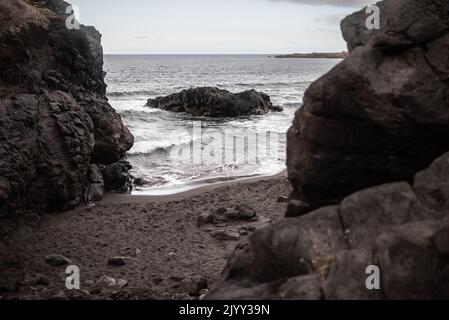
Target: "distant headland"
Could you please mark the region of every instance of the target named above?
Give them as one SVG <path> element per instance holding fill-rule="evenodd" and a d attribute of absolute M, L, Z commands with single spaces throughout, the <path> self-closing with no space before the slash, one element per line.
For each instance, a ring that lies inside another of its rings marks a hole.
<path fill-rule="evenodd" d="M 311 53 L 296 53 L 281 55 L 273 56 L 276 58 L 325 58 L 342 59 L 347 57 L 349 52 L 345 51 L 341 51 L 343 52 L 331 53 L 315 53 L 317 52 Z"/>

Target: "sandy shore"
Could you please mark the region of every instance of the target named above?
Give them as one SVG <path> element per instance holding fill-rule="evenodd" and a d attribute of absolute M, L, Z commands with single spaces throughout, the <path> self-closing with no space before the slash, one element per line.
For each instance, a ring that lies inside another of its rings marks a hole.
<path fill-rule="evenodd" d="M 4 298 L 46 298 L 167 299 L 195 299 L 214 285 L 236 245 L 247 238 L 254 230 L 283 217 L 286 209 L 286 203 L 278 203 L 277 198 L 289 195 L 290 187 L 284 172 L 275 176 L 254 178 L 211 185 L 172 195 L 154 196 L 107 195 L 103 202 L 87 207 L 81 207 L 73 211 L 40 217 L 38 228 L 32 232 L 21 232 L 14 244 L 3 251 L 0 263 L 0 296 Z M 220 208 L 233 209 L 242 204 L 249 206 L 257 212 L 257 221 L 235 221 L 197 226 L 197 215 L 213 212 Z M 66 266 L 55 267 L 45 261 L 48 255 L 61 255 L 80 268 L 81 290 L 69 291 L 65 288 Z M 114 257 L 125 257 L 123 266 L 108 265 L 108 260 Z"/>

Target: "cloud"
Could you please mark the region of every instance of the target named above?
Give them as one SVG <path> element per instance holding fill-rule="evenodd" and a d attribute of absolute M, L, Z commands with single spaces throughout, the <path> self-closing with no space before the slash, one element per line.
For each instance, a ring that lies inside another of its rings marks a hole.
<path fill-rule="evenodd" d="M 301 4 L 314 5 L 327 5 L 331 6 L 348 7 L 361 8 L 369 4 L 371 4 L 377 2 L 376 0 L 270 0 L 273 1 L 277 1 L 275 2 L 283 1 L 287 1 Z"/>

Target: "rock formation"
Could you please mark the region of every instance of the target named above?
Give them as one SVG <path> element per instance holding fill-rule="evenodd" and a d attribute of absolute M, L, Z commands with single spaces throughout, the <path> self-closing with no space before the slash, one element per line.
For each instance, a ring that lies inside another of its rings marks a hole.
<path fill-rule="evenodd" d="M 386 1 L 379 3 L 381 18 L 381 30 L 369 30 L 365 26 L 366 16 L 365 9 L 342 20 L 342 30 L 350 51 L 350 56 L 328 73 L 310 86 L 304 97 L 304 106 L 299 110 L 288 134 L 288 165 L 289 177 L 294 188 L 293 199 L 306 200 L 311 208 L 338 203 L 345 196 L 360 189 L 387 182 L 402 180 L 410 182 L 416 172 L 425 168 L 436 158 L 449 149 L 449 112 L 448 107 L 449 93 L 447 80 L 449 76 L 449 4 L 443 0 L 430 1 L 410 0 Z M 291 216 L 300 214 L 293 205 L 289 212 Z"/>
<path fill-rule="evenodd" d="M 59 211 L 73 208 L 83 201 L 101 198 L 104 182 L 99 168 L 111 165 L 123 159 L 133 143 L 133 137 L 123 124 L 120 117 L 107 102 L 103 69 L 103 54 L 100 42 L 101 36 L 94 28 L 82 26 L 78 29 L 69 30 L 66 26 L 65 10 L 68 4 L 59 0 L 32 1 L 14 0 L 0 3 L 1 24 L 0 41 L 0 216 L 6 216 L 17 209 L 31 209 L 37 212 Z"/>
<path fill-rule="evenodd" d="M 267 113 L 271 111 L 282 111 L 282 107 L 273 106 L 268 95 L 258 92 L 254 90 L 250 90 L 235 94 L 217 88 L 209 87 L 202 87 L 187 90 L 164 97 L 159 97 L 155 99 L 149 99 L 147 105 L 154 108 L 158 108 L 169 111 L 178 112 L 183 112 L 191 114 L 195 116 L 220 117 L 230 117 L 254 115 L 258 115 Z"/>
<path fill-rule="evenodd" d="M 245 246 L 239 246 L 225 269 L 223 282 L 209 294 L 208 299 L 449 299 L 449 214 L 449 188 L 447 182 L 449 175 L 449 152 L 435 161 L 430 168 L 416 175 L 413 186 L 405 182 L 392 183 L 360 191 L 347 197 L 338 205 L 324 207 L 300 217 L 289 218 L 256 232 Z M 381 279 L 379 290 L 367 290 L 366 283 L 368 276 L 366 270 L 369 265 L 379 266 Z"/>
<path fill-rule="evenodd" d="M 449 185 L 449 151 L 449 93 L 447 80 L 449 76 L 449 5 L 448 1 L 386 0 L 380 4 L 382 26 L 380 30 L 368 31 L 364 27 L 366 15 L 361 10 L 342 21 L 342 29 L 350 51 L 350 56 L 311 86 L 305 95 L 303 108 L 299 110 L 288 134 L 288 173 L 294 189 L 288 215 L 292 217 L 252 234 L 248 244 L 239 246 L 225 269 L 222 282 L 207 297 L 212 299 L 449 299 Z M 366 285 L 368 266 L 379 267 L 380 289 L 369 290 Z"/>

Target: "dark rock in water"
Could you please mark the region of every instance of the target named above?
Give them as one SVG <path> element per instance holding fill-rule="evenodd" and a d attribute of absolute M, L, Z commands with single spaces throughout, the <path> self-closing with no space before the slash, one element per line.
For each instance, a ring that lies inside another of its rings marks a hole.
<path fill-rule="evenodd" d="M 55 254 L 53 254 L 46 257 L 45 256 L 45 261 L 50 265 L 56 267 L 65 266 L 70 264 L 71 262 L 69 259 L 61 255 Z"/>
<path fill-rule="evenodd" d="M 133 182 L 134 185 L 137 186 L 141 187 L 149 184 L 149 181 L 143 178 L 135 178 Z"/>
<path fill-rule="evenodd" d="M 294 122 L 288 133 L 288 174 L 294 188 L 292 199 L 306 200 L 313 208 L 339 202 L 344 197 L 358 190 L 379 184 L 403 180 L 411 182 L 415 173 L 427 167 L 437 157 L 449 150 L 449 112 L 447 106 L 449 99 L 447 80 L 449 76 L 449 56 L 441 53 L 449 51 L 449 2 L 441 0 L 431 3 L 420 0 L 387 0 L 379 3 L 381 11 L 381 30 L 367 30 L 365 24 L 367 16 L 363 11 L 351 15 L 342 22 L 342 30 L 351 51 L 349 57 L 311 85 L 305 94 L 303 107 L 297 111 Z"/>
<path fill-rule="evenodd" d="M 18 19 L 4 20 L 5 10 L 0 10 L 1 29 L 0 36 L 0 211 L 10 213 L 19 209 L 32 209 L 39 213 L 71 209 L 84 201 L 91 183 L 99 183 L 90 197 L 100 198 L 101 182 L 90 181 L 90 165 L 109 165 L 122 159 L 133 144 L 133 137 L 123 124 L 120 117 L 107 102 L 103 70 L 103 54 L 100 42 L 101 36 L 94 28 L 82 26 L 79 30 L 68 30 L 65 25 L 66 18 L 65 9 L 69 5 L 60 0 L 24 1 L 21 9 L 13 13 Z"/>
<path fill-rule="evenodd" d="M 259 115 L 267 113 L 271 111 L 283 111 L 282 107 L 273 106 L 268 95 L 252 90 L 247 91 L 235 94 L 224 90 L 212 87 L 199 87 L 201 88 L 190 89 L 164 97 L 159 97 L 155 99 L 149 99 L 147 105 L 154 108 L 158 108 L 169 111 L 178 112 L 183 112 L 191 114 L 195 116 L 220 117 L 230 117 L 254 115 Z"/>

